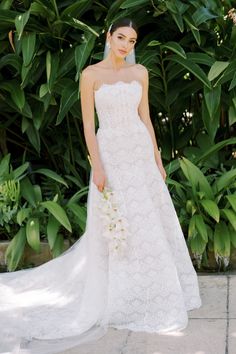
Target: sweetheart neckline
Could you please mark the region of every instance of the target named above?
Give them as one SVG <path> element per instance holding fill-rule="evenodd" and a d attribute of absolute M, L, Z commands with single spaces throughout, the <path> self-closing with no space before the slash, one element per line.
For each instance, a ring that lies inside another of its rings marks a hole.
<path fill-rule="evenodd" d="M 95 95 L 98 91 L 100 91 L 103 87 L 110 86 L 114 86 L 120 84 L 125 84 L 130 85 L 135 83 L 139 85 L 142 89 L 142 85 L 140 81 L 133 79 L 135 80 L 129 81 L 131 82 L 126 82 L 122 80 L 117 81 L 113 83 L 105 83 L 101 84 L 101 85 L 98 89 L 94 90 Z"/>

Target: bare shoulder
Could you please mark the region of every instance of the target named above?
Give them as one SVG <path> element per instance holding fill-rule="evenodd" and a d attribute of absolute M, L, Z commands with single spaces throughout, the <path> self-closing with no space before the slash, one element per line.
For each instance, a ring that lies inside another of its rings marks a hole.
<path fill-rule="evenodd" d="M 148 81 L 148 71 L 147 69 L 144 65 L 140 64 L 135 64 L 134 70 L 135 68 L 137 78 L 144 83 Z"/>
<path fill-rule="evenodd" d="M 93 83 L 99 78 L 99 74 L 101 70 L 101 68 L 99 64 L 97 63 L 95 64 L 93 64 L 89 65 L 83 69 L 81 74 L 83 78 L 92 82 Z"/>
<path fill-rule="evenodd" d="M 87 75 L 92 75 L 100 69 L 100 64 L 98 63 L 89 65 L 85 68 L 84 68 L 82 72 L 87 73 L 89 74 Z"/>
<path fill-rule="evenodd" d="M 136 68 L 141 71 L 146 72 L 148 71 L 146 67 L 144 65 L 140 64 L 136 64 Z"/>
<path fill-rule="evenodd" d="M 96 70 L 94 70 L 94 65 L 89 65 L 83 69 L 81 73 L 81 76 L 82 82 L 86 83 L 86 86 L 90 86 L 93 87 L 96 80 L 97 74 L 96 75 Z"/>
<path fill-rule="evenodd" d="M 93 65 L 89 65 L 83 69 L 82 72 L 83 77 L 89 78 L 94 75 Z"/>

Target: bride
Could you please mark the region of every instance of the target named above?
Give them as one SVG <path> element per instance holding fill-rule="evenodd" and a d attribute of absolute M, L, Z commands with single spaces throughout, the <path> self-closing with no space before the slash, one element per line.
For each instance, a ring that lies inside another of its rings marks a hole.
<path fill-rule="evenodd" d="M 84 69 L 80 79 L 81 104 L 85 137 L 90 156 L 91 168 L 87 206 L 87 217 L 86 230 L 79 240 L 67 251 L 60 256 L 38 267 L 0 275 L 0 354 L 15 353 L 52 354 L 99 338 L 104 335 L 109 327 L 159 333 L 164 333 L 185 328 L 188 322 L 187 311 L 201 306 L 197 276 L 192 264 L 179 222 L 165 182 L 166 174 L 162 163 L 149 113 L 148 94 L 148 71 L 143 65 L 135 63 L 134 47 L 137 40 L 138 31 L 132 20 L 124 18 L 113 23 L 108 30 L 105 51 L 103 60 Z M 94 106 L 99 120 L 99 128 L 95 134 Z"/>

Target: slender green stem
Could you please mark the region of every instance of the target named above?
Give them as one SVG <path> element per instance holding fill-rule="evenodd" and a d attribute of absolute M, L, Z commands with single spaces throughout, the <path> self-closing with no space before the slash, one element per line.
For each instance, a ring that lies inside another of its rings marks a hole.
<path fill-rule="evenodd" d="M 57 18 L 58 19 L 60 19 L 60 17 L 57 5 L 56 0 L 52 0 L 52 1 L 55 11 Z"/>
<path fill-rule="evenodd" d="M 168 106 L 166 103 L 167 115 L 167 116 L 169 120 L 170 133 L 171 139 L 172 150 L 171 154 L 173 159 L 175 156 L 175 142 L 173 124 L 173 118 L 171 114 L 171 111 L 169 103 Z M 162 58 L 162 54 L 161 52 L 160 58 L 160 62 L 162 74 L 163 84 L 164 88 L 165 98 L 166 100 L 168 93 L 168 88 L 167 83 L 165 70 L 164 65 Z"/>

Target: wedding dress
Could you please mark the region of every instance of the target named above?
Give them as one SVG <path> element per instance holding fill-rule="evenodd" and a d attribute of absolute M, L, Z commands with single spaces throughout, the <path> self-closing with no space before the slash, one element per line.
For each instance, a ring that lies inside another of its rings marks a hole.
<path fill-rule="evenodd" d="M 105 334 L 108 327 L 160 333 L 186 328 L 188 321 L 187 311 L 201 306 L 197 277 L 190 258 L 178 219 L 167 188 L 156 164 L 151 136 L 138 114 L 138 107 L 142 93 L 142 85 L 138 80 L 128 82 L 120 81 L 109 84 L 102 84 L 94 93 L 95 105 L 99 121 L 99 127 L 96 134 L 101 158 L 106 172 L 107 184 L 119 197 L 120 213 L 127 219 L 129 233 L 126 250 L 123 255 L 118 255 L 111 251 L 108 240 L 104 237 L 99 206 L 101 194 L 92 180 L 93 173 L 91 169 L 87 207 L 87 217 L 86 230 L 80 239 L 67 251 L 59 257 L 33 269 L 0 274 L 0 353 L 14 353 L 53 354 L 82 343 L 97 339 Z"/>

